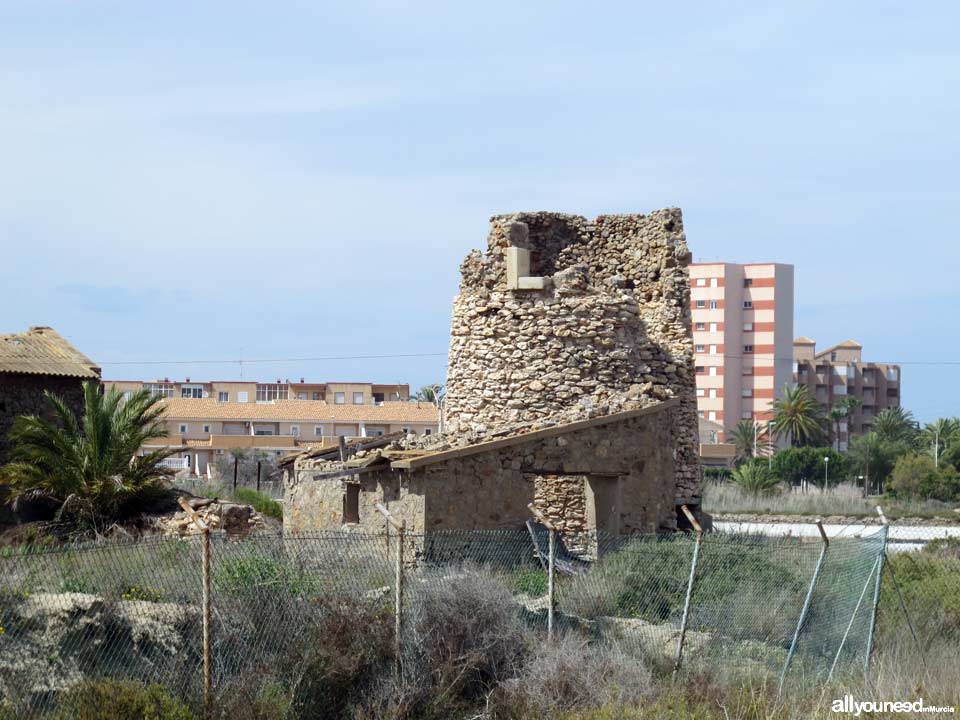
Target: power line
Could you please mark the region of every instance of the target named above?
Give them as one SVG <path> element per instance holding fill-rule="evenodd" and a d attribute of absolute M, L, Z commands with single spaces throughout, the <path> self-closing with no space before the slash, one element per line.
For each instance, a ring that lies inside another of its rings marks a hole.
<path fill-rule="evenodd" d="M 332 356 L 295 358 L 212 359 L 180 360 L 137 360 L 115 361 L 101 361 L 98 365 L 183 365 L 206 364 L 239 364 L 237 365 L 272 363 L 336 361 L 346 360 L 386 359 L 447 356 L 446 352 L 440 353 L 387 354 L 381 355 Z"/>

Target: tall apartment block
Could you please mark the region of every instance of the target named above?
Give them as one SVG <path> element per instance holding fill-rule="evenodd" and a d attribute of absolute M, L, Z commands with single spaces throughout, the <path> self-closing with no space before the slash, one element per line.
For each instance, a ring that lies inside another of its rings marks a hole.
<path fill-rule="evenodd" d="M 862 345 L 852 339 L 818 352 L 814 340 L 804 337 L 795 340 L 793 346 L 794 368 L 794 382 L 806 385 L 826 414 L 842 398 L 854 397 L 860 402 L 845 421 L 839 423 L 839 450 L 846 451 L 850 437 L 871 431 L 874 416 L 883 409 L 900 406 L 900 365 L 864 362 L 862 358 Z"/>
<path fill-rule="evenodd" d="M 772 403 L 793 380 L 794 269 L 792 265 L 771 263 L 751 264 L 713 263 L 690 264 L 692 318 L 695 356 L 698 411 L 701 418 L 717 423 L 728 431 L 744 418 L 767 423 L 772 417 Z"/>

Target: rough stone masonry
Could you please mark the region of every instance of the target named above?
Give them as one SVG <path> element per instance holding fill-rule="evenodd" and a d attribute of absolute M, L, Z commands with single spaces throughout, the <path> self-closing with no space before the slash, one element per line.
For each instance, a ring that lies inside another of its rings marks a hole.
<path fill-rule="evenodd" d="M 444 418 L 444 436 L 482 438 L 508 426 L 593 416 L 676 398 L 674 445 L 677 498 L 699 499 L 698 440 L 688 269 L 691 255 L 686 243 L 680 209 L 668 208 L 645 215 L 604 215 L 593 219 L 545 211 L 492 216 L 486 254 L 473 250 L 461 265 L 460 293 L 454 301 Z"/>

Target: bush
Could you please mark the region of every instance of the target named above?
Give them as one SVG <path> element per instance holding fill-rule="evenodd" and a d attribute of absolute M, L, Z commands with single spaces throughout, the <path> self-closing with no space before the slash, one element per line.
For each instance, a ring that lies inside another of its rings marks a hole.
<path fill-rule="evenodd" d="M 932 499 L 950 502 L 960 498 L 960 474 L 951 466 L 947 464 L 936 467 L 932 458 L 925 454 L 913 454 L 903 456 L 897 460 L 890 479 L 887 484 L 887 491 L 892 497 L 910 499 Z"/>
<path fill-rule="evenodd" d="M 745 492 L 753 496 L 770 495 L 776 492 L 779 481 L 768 469 L 766 461 L 760 460 L 754 460 L 742 464 L 733 471 L 732 481 Z"/>
<path fill-rule="evenodd" d="M 504 681 L 495 693 L 492 702 L 496 712 L 506 718 L 553 717 L 558 713 L 577 710 L 624 708 L 639 704 L 651 694 L 653 683 L 651 673 L 638 659 L 627 655 L 617 648 L 591 646 L 581 638 L 569 635 L 556 642 L 544 644 L 527 660 L 517 678 Z"/>
<path fill-rule="evenodd" d="M 248 488 L 239 488 L 232 494 L 235 500 L 251 505 L 261 515 L 273 518 L 282 521 L 283 517 L 283 510 L 282 505 L 268 496 L 255 490 Z"/>
<path fill-rule="evenodd" d="M 200 716 L 183 703 L 169 695 L 163 687 L 158 685 L 147 686 L 133 681 L 109 680 L 85 681 L 61 696 L 57 717 L 66 720 L 194 720 Z"/>
<path fill-rule="evenodd" d="M 772 459 L 772 470 L 774 477 L 797 486 L 803 479 L 822 488 L 826 474 L 829 485 L 833 486 L 847 479 L 850 474 L 849 461 L 846 455 L 841 454 L 828 447 L 799 447 L 779 450 Z M 823 458 L 829 458 L 829 462 L 825 463 Z M 825 465 L 829 466 L 825 474 Z"/>

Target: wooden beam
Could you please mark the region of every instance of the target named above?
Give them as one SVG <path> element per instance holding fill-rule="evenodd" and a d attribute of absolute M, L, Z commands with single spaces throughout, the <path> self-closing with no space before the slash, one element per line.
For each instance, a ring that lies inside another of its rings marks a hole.
<path fill-rule="evenodd" d="M 538 441 L 589 428 L 618 423 L 632 418 L 655 414 L 679 405 L 679 400 L 671 399 L 646 408 L 640 408 L 550 427 L 464 447 L 428 454 L 418 458 L 394 461 L 391 465 L 394 469 L 406 469 L 411 470 L 436 463 L 469 456 L 490 451 Z"/>

